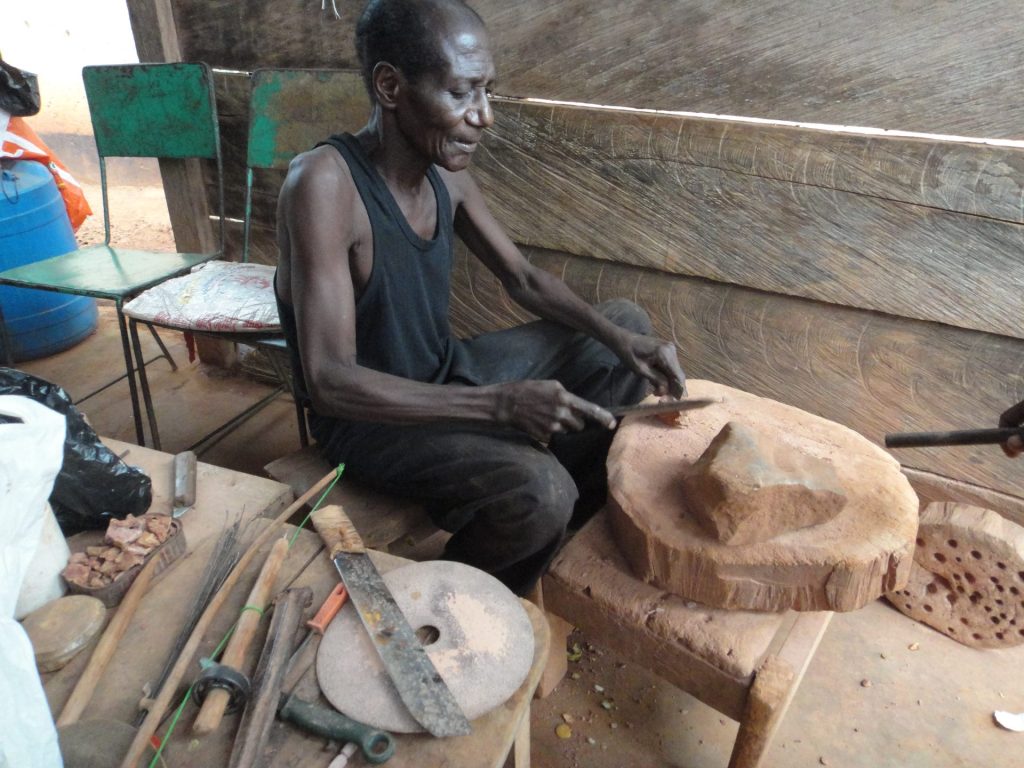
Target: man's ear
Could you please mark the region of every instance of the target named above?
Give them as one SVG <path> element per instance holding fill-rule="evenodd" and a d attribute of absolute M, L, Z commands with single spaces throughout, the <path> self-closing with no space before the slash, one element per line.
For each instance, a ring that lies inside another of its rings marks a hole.
<path fill-rule="evenodd" d="M 404 79 L 398 69 L 389 63 L 382 61 L 375 65 L 372 75 L 373 88 L 378 102 L 384 109 L 395 109 L 399 91 L 404 83 Z"/>

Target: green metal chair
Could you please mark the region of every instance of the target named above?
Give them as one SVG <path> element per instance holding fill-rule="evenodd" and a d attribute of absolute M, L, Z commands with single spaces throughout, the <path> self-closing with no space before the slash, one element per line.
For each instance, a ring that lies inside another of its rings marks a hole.
<path fill-rule="evenodd" d="M 104 220 L 105 243 L 0 272 L 0 284 L 31 288 L 111 300 L 115 303 L 138 443 L 145 444 L 135 371 L 144 381 L 145 367 L 136 329 L 132 329 L 131 340 L 123 309 L 125 302 L 151 287 L 173 277 L 186 273 L 198 264 L 224 255 L 224 202 L 221 151 L 211 69 L 203 63 L 172 63 L 84 67 L 83 77 L 99 159 Z M 111 245 L 106 157 L 200 158 L 215 161 L 219 208 L 218 213 L 219 249 L 208 253 L 172 253 L 122 249 Z M 163 354 L 174 364 L 162 343 Z M 150 407 L 147 386 L 143 392 Z"/>
<path fill-rule="evenodd" d="M 369 106 L 360 75 L 355 71 L 314 69 L 260 69 L 251 73 L 248 123 L 242 253 L 242 264 L 249 262 L 254 229 L 260 230 L 260 241 L 275 250 L 272 213 L 281 183 L 291 160 L 331 134 L 342 130 L 356 130 L 366 118 Z M 281 393 L 290 389 L 294 397 L 284 339 L 280 331 L 225 332 L 165 322 L 149 317 L 147 321 L 178 330 L 191 331 L 263 349 L 279 384 L 275 390 L 199 440 L 190 448 L 198 453 L 212 446 L 216 441 L 267 405 Z M 296 396 L 295 405 L 301 445 L 308 443 L 303 402 Z M 191 275 L 155 289 L 190 291 L 190 282 L 203 277 Z M 150 419 L 150 432 L 157 433 L 156 421 L 149 404 L 148 383 L 143 369 L 140 377 Z M 222 321 L 237 315 L 237 307 L 217 305 L 217 314 Z M 276 260 L 276 251 L 261 254 L 263 261 Z M 134 337 L 136 318 L 130 306 L 128 313 Z M 269 295 L 264 299 L 273 302 L 272 284 L 265 289 Z M 258 199 L 258 213 L 254 216 L 254 198 Z"/>

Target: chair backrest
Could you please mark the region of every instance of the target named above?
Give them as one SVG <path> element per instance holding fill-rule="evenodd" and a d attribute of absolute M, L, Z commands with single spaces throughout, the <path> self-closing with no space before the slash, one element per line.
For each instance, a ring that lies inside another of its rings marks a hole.
<path fill-rule="evenodd" d="M 369 114 L 369 100 L 360 74 L 353 70 L 315 69 L 258 69 L 251 74 L 243 246 L 243 261 L 248 261 L 252 210 L 252 196 L 254 169 L 285 170 L 292 159 L 334 133 L 356 130 L 364 124 Z"/>
<path fill-rule="evenodd" d="M 110 240 L 105 157 L 148 157 L 174 159 L 199 158 L 216 161 L 220 250 L 224 253 L 224 206 L 223 173 L 217 111 L 211 70 L 205 63 L 163 63 L 91 66 L 83 67 L 83 78 L 100 164 L 106 238 Z"/>

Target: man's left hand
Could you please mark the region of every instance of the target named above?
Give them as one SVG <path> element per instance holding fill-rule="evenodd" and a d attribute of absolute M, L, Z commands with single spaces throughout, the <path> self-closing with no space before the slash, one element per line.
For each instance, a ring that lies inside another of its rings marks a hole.
<path fill-rule="evenodd" d="M 656 395 L 670 395 L 677 398 L 687 395 L 686 378 L 679 363 L 676 349 L 673 344 L 652 337 L 639 334 L 629 334 L 623 349 L 619 353 L 622 360 L 636 372 L 652 382 Z"/>

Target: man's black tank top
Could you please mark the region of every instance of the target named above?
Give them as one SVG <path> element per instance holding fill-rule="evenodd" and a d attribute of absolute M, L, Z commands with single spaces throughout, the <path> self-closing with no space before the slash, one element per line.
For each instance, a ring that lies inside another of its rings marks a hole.
<path fill-rule="evenodd" d="M 464 383 L 475 383 L 462 344 L 451 333 L 448 317 L 453 249 L 453 217 L 448 189 L 433 166 L 426 173 L 437 202 L 436 228 L 432 240 L 422 239 L 411 227 L 380 174 L 375 169 L 356 138 L 349 134 L 338 134 L 321 143 L 333 145 L 346 161 L 369 218 L 373 239 L 373 263 L 369 279 L 356 303 L 356 331 L 357 361 L 359 365 L 421 382 L 442 383 L 455 378 Z M 294 309 L 278 297 L 278 306 L 282 328 L 291 351 L 293 371 L 297 374 L 300 394 L 305 394 L 306 390 L 298 349 Z"/>

